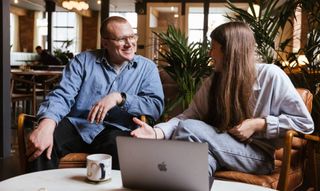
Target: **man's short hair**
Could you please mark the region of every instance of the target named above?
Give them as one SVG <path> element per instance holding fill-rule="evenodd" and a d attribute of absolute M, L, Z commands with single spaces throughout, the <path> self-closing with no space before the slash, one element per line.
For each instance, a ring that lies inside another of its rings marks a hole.
<path fill-rule="evenodd" d="M 38 49 L 42 49 L 42 47 L 40 46 L 36 46 L 35 50 L 36 49 L 37 50 Z"/>
<path fill-rule="evenodd" d="M 125 23 L 129 22 L 124 18 L 119 16 L 113 16 L 109 17 L 103 20 L 100 28 L 100 34 L 102 38 L 106 38 L 109 32 L 107 28 L 108 25 L 113 22 L 120 23 Z"/>

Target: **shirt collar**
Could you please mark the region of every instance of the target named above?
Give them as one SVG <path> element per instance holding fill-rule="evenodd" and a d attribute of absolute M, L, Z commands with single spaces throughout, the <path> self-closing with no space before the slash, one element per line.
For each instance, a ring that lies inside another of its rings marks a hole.
<path fill-rule="evenodd" d="M 106 49 L 100 49 L 100 53 L 96 61 L 97 63 L 101 64 L 105 64 L 107 66 L 111 67 L 111 66 L 108 61 L 106 55 L 107 53 Z M 130 70 L 131 67 L 136 68 L 137 64 L 137 55 L 135 55 L 133 59 L 129 61 L 128 61 L 124 64 L 128 64 L 127 65 Z"/>

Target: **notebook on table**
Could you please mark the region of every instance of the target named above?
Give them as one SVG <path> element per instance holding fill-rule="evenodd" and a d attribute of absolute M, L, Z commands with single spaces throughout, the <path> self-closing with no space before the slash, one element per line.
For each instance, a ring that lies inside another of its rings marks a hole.
<path fill-rule="evenodd" d="M 115 140 L 117 141 L 118 154 L 123 185 L 123 186 L 128 188 L 148 190 L 198 190 L 205 191 L 210 189 L 213 181 L 209 181 L 208 172 L 208 148 L 207 144 L 201 143 L 195 143 L 182 141 L 166 140 L 161 140 L 141 139 L 129 137 L 119 137 Z"/>

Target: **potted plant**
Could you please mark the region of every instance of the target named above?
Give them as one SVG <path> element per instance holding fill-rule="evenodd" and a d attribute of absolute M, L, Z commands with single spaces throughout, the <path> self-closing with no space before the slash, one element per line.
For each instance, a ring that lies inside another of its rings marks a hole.
<path fill-rule="evenodd" d="M 195 93 L 199 87 L 203 79 L 209 75 L 213 69 L 210 65 L 210 58 L 208 54 L 209 48 L 209 44 L 207 41 L 201 42 L 192 42 L 188 45 L 188 37 L 178 29 L 174 28 L 173 26 L 169 26 L 166 32 L 153 33 L 159 38 L 160 44 L 158 51 L 160 56 L 159 61 L 166 63 L 161 66 L 176 83 L 178 87 L 178 91 L 177 96 L 175 100 L 169 100 L 169 103 L 166 103 L 166 111 L 169 112 L 173 109 L 179 105 L 182 109 L 186 109 L 191 101 Z"/>
<path fill-rule="evenodd" d="M 73 42 L 73 40 L 66 40 L 62 43 L 61 48 L 56 48 L 53 52 L 55 57 L 59 58 L 61 61 L 63 65 L 69 64 L 68 63 L 73 57 L 74 56 L 73 53 L 68 50 L 68 48 Z M 65 49 L 65 51 L 62 50 Z"/>

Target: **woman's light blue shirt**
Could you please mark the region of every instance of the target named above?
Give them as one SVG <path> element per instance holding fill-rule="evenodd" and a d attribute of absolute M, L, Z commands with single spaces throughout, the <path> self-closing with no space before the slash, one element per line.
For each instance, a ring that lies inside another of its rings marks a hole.
<path fill-rule="evenodd" d="M 289 78 L 278 66 L 271 64 L 256 64 L 257 74 L 257 79 L 253 89 L 255 95 L 251 97 L 250 101 L 254 103 L 253 118 L 265 118 L 266 122 L 266 129 L 263 133 L 255 134 L 253 136 L 255 142 L 263 147 L 271 148 L 273 149 L 282 146 L 283 139 L 281 138 L 287 130 L 292 129 L 305 134 L 311 134 L 314 130 L 314 124 L 311 116 L 304 102 Z M 186 119 L 195 119 L 202 120 L 206 119 L 212 115 L 209 111 L 210 104 L 207 99 L 209 95 L 213 76 L 212 76 L 206 80 L 198 91 L 188 109 L 186 110 L 180 115 L 164 123 L 157 124 L 155 127 L 161 128 L 164 133 L 166 139 L 170 138 L 176 129 L 179 121 Z"/>

